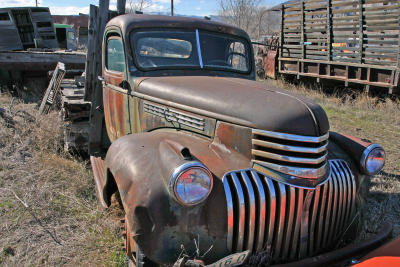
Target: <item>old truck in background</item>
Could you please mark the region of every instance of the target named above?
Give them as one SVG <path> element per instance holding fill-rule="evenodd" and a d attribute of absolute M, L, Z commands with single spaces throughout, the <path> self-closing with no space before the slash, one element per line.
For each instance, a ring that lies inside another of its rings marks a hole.
<path fill-rule="evenodd" d="M 345 86 L 352 85 L 359 85 L 364 86 L 367 92 L 371 86 L 379 89 L 382 93 L 399 93 L 400 56 L 399 58 L 400 41 L 399 12 L 400 6 L 398 1 L 379 0 L 351 1 L 329 0 L 291 0 L 272 8 L 269 12 L 280 13 L 280 23 L 279 46 L 265 47 L 262 53 L 264 60 L 265 77 L 274 78 L 277 74 L 301 77 L 310 77 L 319 82 L 321 80 L 342 82 Z"/>
<path fill-rule="evenodd" d="M 165 265 L 172 264 L 186 253 L 208 265 L 234 253 L 249 251 L 254 255 L 263 254 L 262 261 L 251 263 L 265 265 L 303 260 L 336 248 L 354 239 L 359 229 L 370 178 L 384 167 L 385 153 L 380 145 L 330 131 L 327 115 L 320 106 L 301 96 L 255 81 L 255 67 L 253 49 L 248 35 L 242 30 L 222 23 L 191 18 L 142 15 L 130 15 L 115 16 L 105 27 L 102 50 L 102 90 L 94 92 L 102 102 L 92 105 L 91 126 L 90 153 L 98 198 L 104 209 L 110 205 L 113 194 L 119 195 L 125 214 L 125 249 L 130 261 L 138 266 Z M 101 114 L 101 120 L 96 119 L 95 114 Z M 225 267 L 234 264 L 228 260 Z"/>

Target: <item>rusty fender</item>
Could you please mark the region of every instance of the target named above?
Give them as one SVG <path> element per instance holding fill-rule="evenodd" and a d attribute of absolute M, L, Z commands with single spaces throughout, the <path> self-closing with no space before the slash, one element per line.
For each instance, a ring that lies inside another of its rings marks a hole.
<path fill-rule="evenodd" d="M 200 256 L 212 247 L 203 260 L 207 263 L 212 262 L 229 254 L 226 244 L 227 222 L 227 212 L 225 196 L 221 178 L 229 169 L 248 168 L 250 164 L 249 159 L 229 148 L 220 149 L 208 138 L 177 130 L 161 130 L 152 132 L 124 136 L 113 142 L 106 156 L 106 180 L 103 194 L 105 202 L 109 204 L 111 194 L 118 188 L 128 221 L 131 226 L 134 239 L 144 253 L 152 260 L 159 263 L 172 263 L 176 261 L 183 247 L 190 256 L 196 251 L 195 240 L 199 244 Z M 201 204 L 189 207 L 183 206 L 175 201 L 168 189 L 168 181 L 174 170 L 188 160 L 197 160 L 204 164 L 213 174 L 213 189 L 208 198 Z"/>

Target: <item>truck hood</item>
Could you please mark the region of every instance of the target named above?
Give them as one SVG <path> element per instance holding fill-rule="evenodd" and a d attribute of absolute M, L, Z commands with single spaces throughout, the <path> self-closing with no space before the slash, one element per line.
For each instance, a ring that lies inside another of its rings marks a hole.
<path fill-rule="evenodd" d="M 308 99 L 263 83 L 245 79 L 220 77 L 200 76 L 170 76 L 166 77 L 147 77 L 135 79 L 135 91 L 139 97 L 162 103 L 174 107 L 193 112 L 220 120 L 253 128 L 278 132 L 309 136 L 320 136 L 328 132 L 329 124 L 326 114 L 320 106 Z"/>

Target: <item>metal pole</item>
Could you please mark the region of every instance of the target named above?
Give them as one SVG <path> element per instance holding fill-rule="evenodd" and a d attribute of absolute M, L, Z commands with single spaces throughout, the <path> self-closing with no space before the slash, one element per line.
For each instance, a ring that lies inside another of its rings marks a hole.
<path fill-rule="evenodd" d="M 36 7 L 38 7 L 38 0 L 36 0 Z"/>
<path fill-rule="evenodd" d="M 171 16 L 174 16 L 174 5 L 173 0 L 171 0 Z"/>

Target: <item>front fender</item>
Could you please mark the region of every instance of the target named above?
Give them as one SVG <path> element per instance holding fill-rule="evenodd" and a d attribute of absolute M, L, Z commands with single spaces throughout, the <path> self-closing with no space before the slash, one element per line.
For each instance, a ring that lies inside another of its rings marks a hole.
<path fill-rule="evenodd" d="M 196 248 L 194 240 L 200 243 L 200 253 L 203 253 L 213 246 L 205 259 L 206 263 L 214 261 L 229 254 L 226 244 L 227 222 L 226 199 L 221 179 L 224 173 L 233 169 L 242 169 L 250 167 L 250 160 L 235 151 L 228 149 L 220 149 L 212 144 L 212 140 L 186 132 L 173 130 L 165 130 L 124 136 L 113 142 L 106 156 L 106 167 L 112 175 L 118 188 L 125 211 L 127 215 L 128 223 L 131 227 L 134 238 L 144 253 L 151 259 L 159 263 L 173 263 L 181 252 L 182 244 L 188 254 L 194 253 Z M 205 202 L 191 207 L 185 207 L 177 203 L 169 192 L 167 184 L 171 173 L 186 160 L 182 152 L 185 148 L 189 149 L 191 155 L 210 169 L 213 175 L 214 185 L 213 190 Z M 107 175 L 105 184 L 112 184 L 110 175 Z"/>

